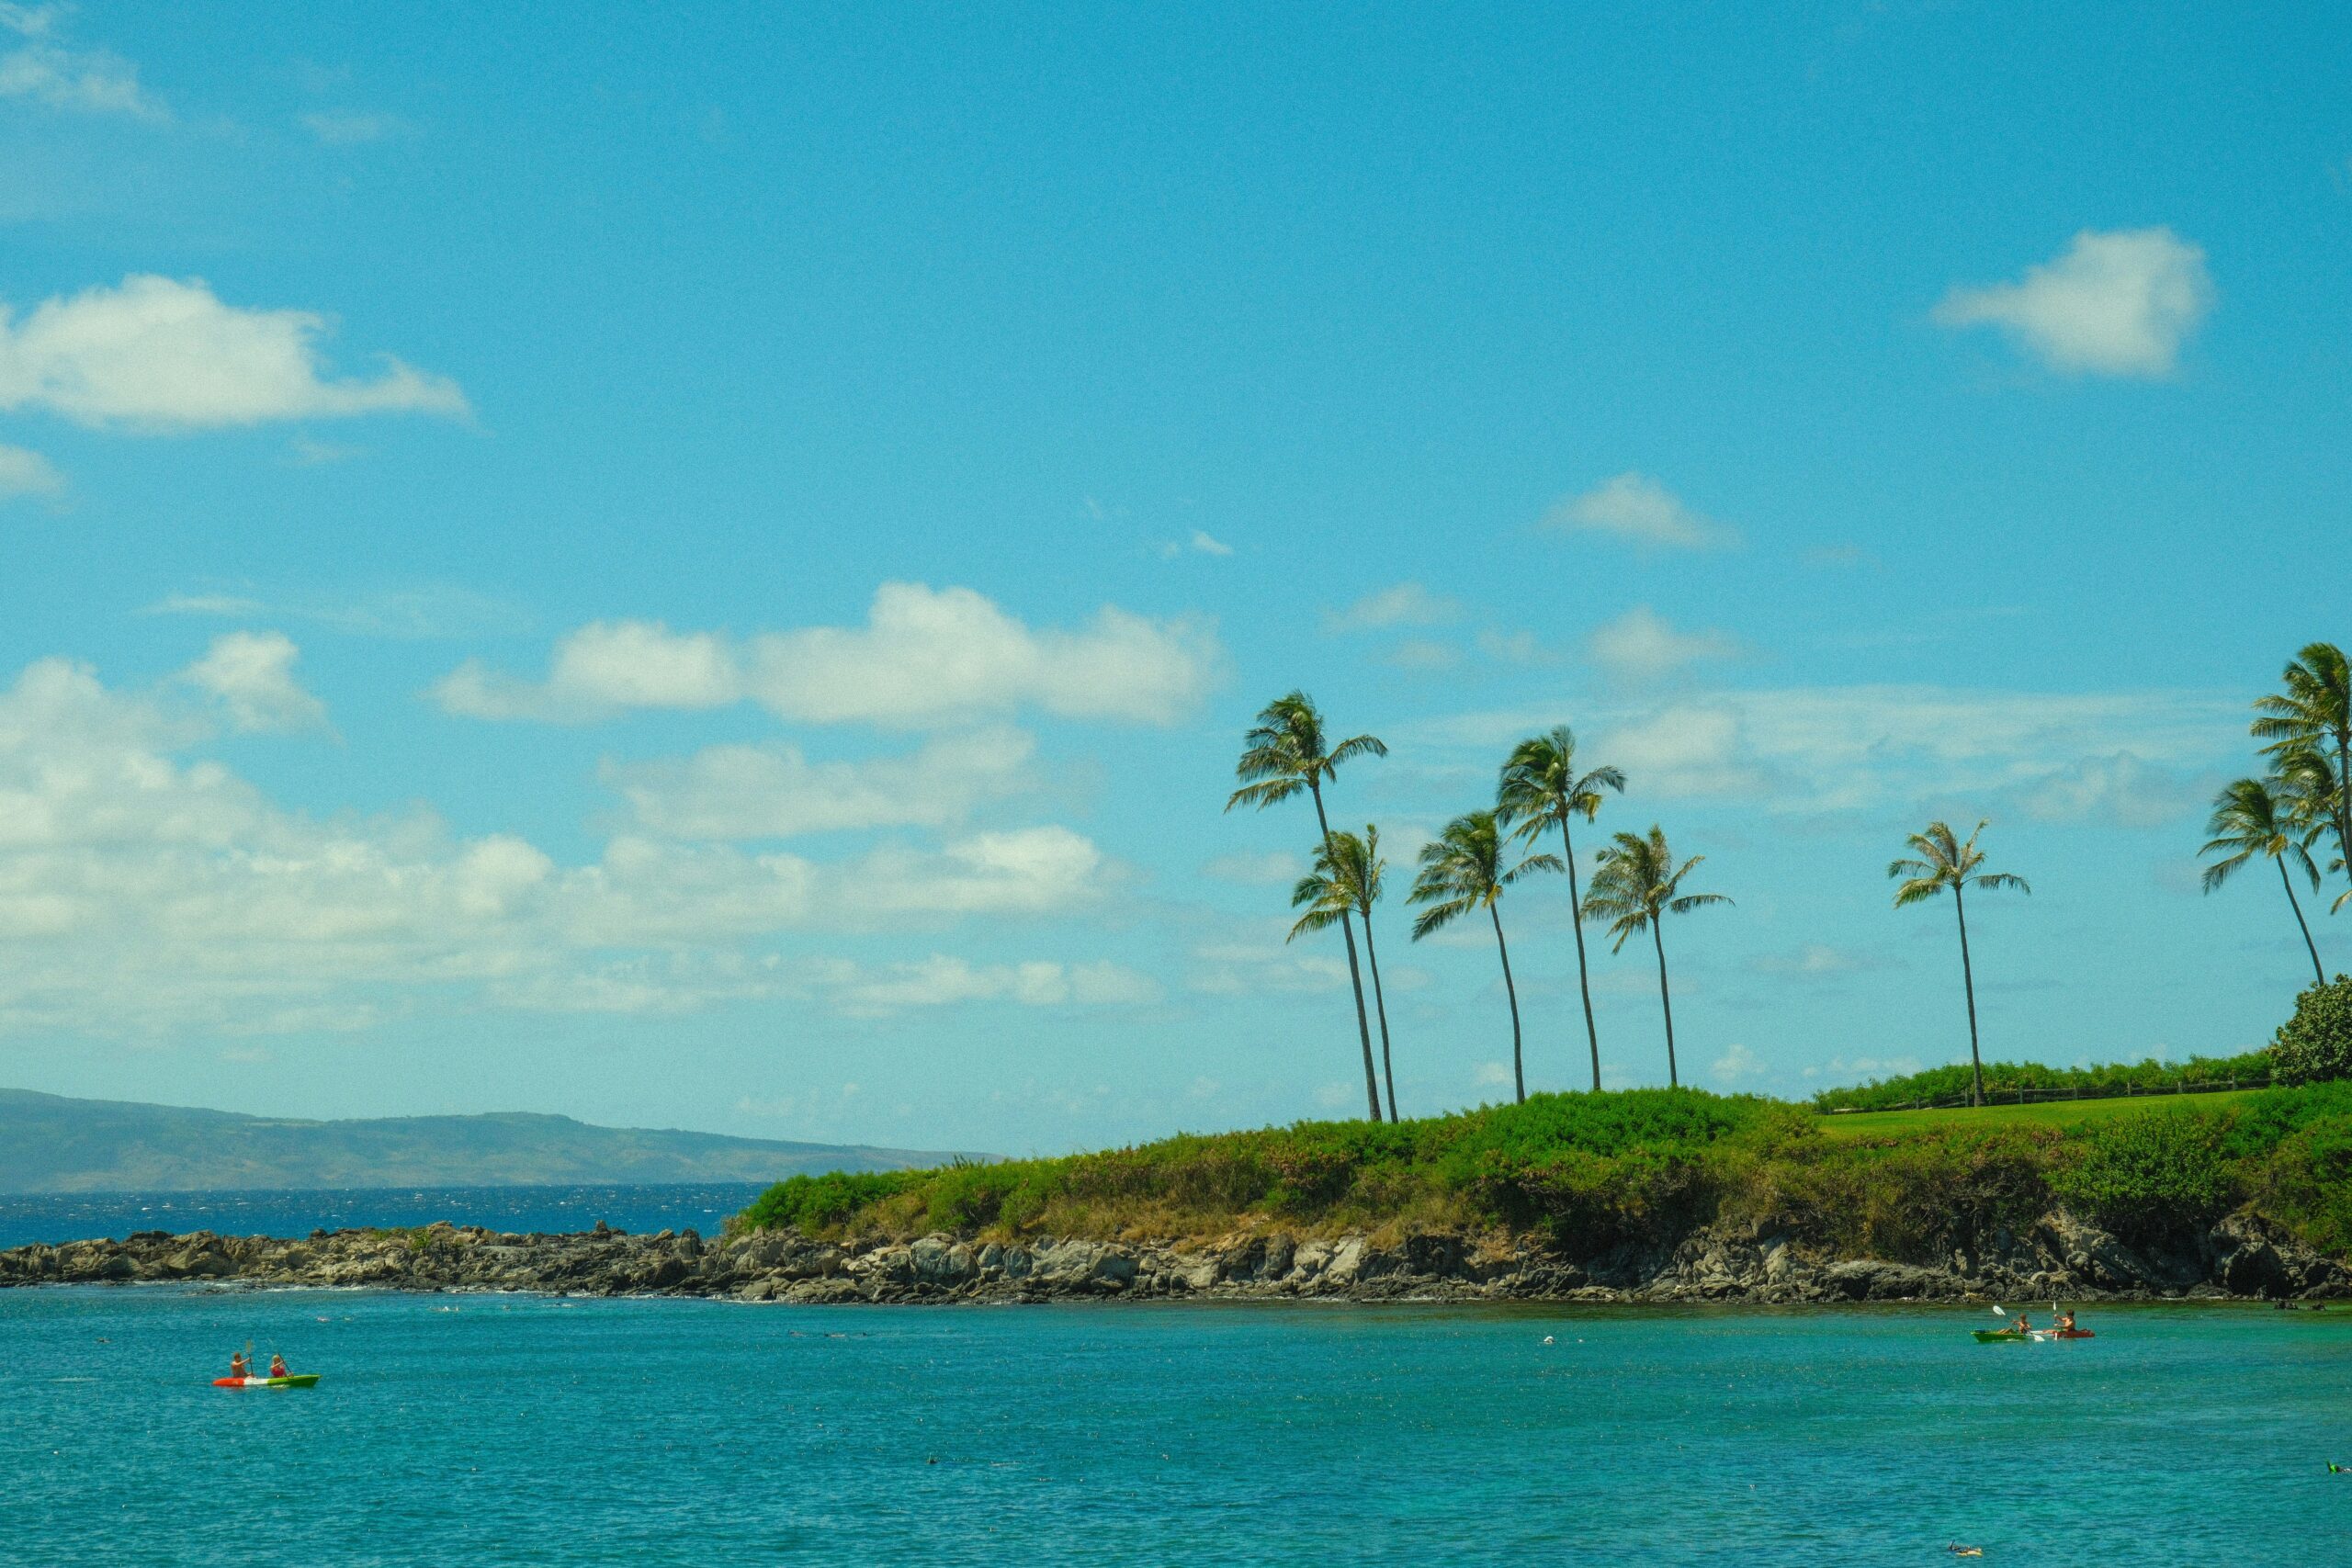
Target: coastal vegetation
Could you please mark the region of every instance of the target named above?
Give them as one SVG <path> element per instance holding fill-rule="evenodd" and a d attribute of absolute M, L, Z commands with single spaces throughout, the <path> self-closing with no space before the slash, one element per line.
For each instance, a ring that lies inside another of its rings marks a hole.
<path fill-rule="evenodd" d="M 1010 1239 L 1041 1235 L 1175 1242 L 1266 1225 L 1315 1235 L 1488 1229 L 1536 1234 L 1588 1258 L 1618 1247 L 1659 1247 L 1725 1222 L 1783 1234 L 1847 1257 L 1931 1261 L 2029 1227 L 2063 1204 L 2130 1240 L 2190 1234 L 2239 1208 L 2312 1246 L 2340 1256 L 2352 1247 L 2352 1082 L 2338 1081 L 2220 1097 L 1963 1111 L 1873 1132 L 1869 1116 L 1830 1118 L 1804 1106 L 1687 1089 L 1532 1095 L 1524 1102 L 1395 1123 L 1325 1122 L 1216 1135 L 1182 1135 L 1136 1146 L 1057 1158 L 949 1166 L 928 1170 L 796 1177 L 768 1190 L 737 1224 L 833 1238 L 951 1234 Z"/>

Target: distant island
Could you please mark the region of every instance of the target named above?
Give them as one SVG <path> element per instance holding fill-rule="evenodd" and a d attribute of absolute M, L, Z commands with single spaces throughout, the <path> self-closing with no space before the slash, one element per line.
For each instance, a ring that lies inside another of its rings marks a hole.
<path fill-rule="evenodd" d="M 226 1190 L 774 1181 L 797 1174 L 884 1171 L 941 1165 L 956 1157 L 948 1153 L 754 1139 L 684 1131 L 602 1127 L 559 1115 L 514 1113 L 312 1121 L 0 1089 L 0 1194 Z"/>

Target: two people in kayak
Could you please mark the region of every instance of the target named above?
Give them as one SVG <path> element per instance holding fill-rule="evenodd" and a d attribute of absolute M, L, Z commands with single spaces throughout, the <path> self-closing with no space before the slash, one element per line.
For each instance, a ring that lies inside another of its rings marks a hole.
<path fill-rule="evenodd" d="M 2058 1315 L 2052 1329 L 2045 1332 L 2052 1332 L 2063 1335 L 2076 1332 L 2075 1313 L 2070 1309 Z M 2029 1336 L 2036 1332 L 2031 1325 L 2029 1315 L 2021 1312 L 2010 1326 L 2012 1330 L 2021 1336 Z"/>
<path fill-rule="evenodd" d="M 253 1376 L 250 1360 L 244 1352 L 232 1352 L 230 1377 L 241 1380 Z M 292 1375 L 281 1353 L 273 1353 L 267 1377 L 281 1378 Z"/>

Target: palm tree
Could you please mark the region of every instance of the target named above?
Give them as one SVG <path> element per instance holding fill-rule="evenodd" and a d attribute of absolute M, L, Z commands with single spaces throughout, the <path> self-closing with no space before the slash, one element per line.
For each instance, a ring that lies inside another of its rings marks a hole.
<path fill-rule="evenodd" d="M 1905 878 L 1894 897 L 1896 908 L 1928 900 L 1948 889 L 1952 893 L 1958 916 L 1973 1072 L 1972 1103 L 1981 1106 L 1984 1101 L 1984 1080 L 1973 991 L 1973 977 L 1965 922 L 1963 892 L 1970 885 L 1991 890 L 2012 888 L 2030 894 L 2031 889 L 2022 878 L 2010 874 L 1982 872 L 1984 856 L 1975 844 L 1986 823 L 1981 820 L 1964 845 L 1957 841 L 1953 829 L 1939 819 L 1907 839 L 1917 858 L 1895 859 L 1888 868 L 1889 878 Z"/>
<path fill-rule="evenodd" d="M 1558 858 L 1546 854 L 1529 855 L 1514 865 L 1506 865 L 1503 837 L 1494 811 L 1474 811 L 1452 819 L 1438 839 L 1424 846 L 1419 857 L 1419 870 L 1408 899 L 1424 907 L 1412 927 L 1412 940 L 1419 941 L 1479 907 L 1489 912 L 1498 943 L 1512 1021 L 1514 1080 L 1517 1102 L 1526 1101 L 1521 1021 L 1498 907 L 1504 889 L 1530 872 L 1562 869 Z"/>
<path fill-rule="evenodd" d="M 2270 743 L 2263 749 L 2281 774 L 2298 777 L 2297 802 L 2301 826 L 2324 825 L 2335 840 L 2338 861 L 2329 868 L 2352 870 L 2352 671 L 2342 649 L 2327 642 L 2314 642 L 2304 647 L 2282 671 L 2283 692 L 2258 698 L 2251 734 Z M 2341 908 L 2352 895 L 2339 896 L 2332 908 Z"/>
<path fill-rule="evenodd" d="M 1386 1084 L 1388 1121 L 1399 1121 L 1395 1090 L 1389 1033 L 1373 932 L 1372 910 L 1384 890 L 1385 861 L 1380 854 L 1377 828 L 1368 824 L 1362 837 L 1343 831 L 1332 835 L 1330 846 L 1317 856 L 1315 869 L 1295 886 L 1292 906 L 1307 908 L 1285 940 L 1330 926 L 1352 911 L 1363 922 L 1365 939 L 1365 956 L 1372 979 L 1375 1011 L 1380 1026 L 1382 1072 Z"/>
<path fill-rule="evenodd" d="M 1547 828 L 1556 823 L 1563 843 L 1563 860 L 1570 883 L 1572 920 L 1583 1010 L 1588 1031 L 1593 1092 L 1600 1091 L 1600 1064 L 1581 924 L 1580 898 L 1570 823 L 1577 815 L 1592 821 L 1601 804 L 1601 790 L 1623 791 L 1624 774 L 1614 767 L 1599 767 L 1578 775 L 1576 765 L 1576 739 L 1565 724 L 1520 742 L 1504 763 L 1498 789 L 1497 815 L 1499 825 L 1518 827 L 1514 838 L 1532 845 Z"/>
<path fill-rule="evenodd" d="M 2242 779 L 2228 784 L 2216 798 L 2207 831 L 2215 836 L 2199 851 L 2200 856 L 2227 852 L 2226 857 L 2205 868 L 2202 886 L 2210 894 L 2258 854 L 2276 862 L 2320 984 L 2327 979 L 2288 873 L 2290 865 L 2305 874 L 2316 893 L 2322 877 L 2307 849 L 2320 829 L 2316 825 L 2300 828 L 2292 821 L 2292 800 L 2283 800 L 2262 780 Z"/>
<path fill-rule="evenodd" d="M 1662 944 L 1662 917 L 1732 901 L 1723 895 L 1680 893 L 1681 882 L 1705 857 L 1695 855 L 1677 867 L 1662 828 L 1654 824 L 1646 837 L 1622 831 L 1599 854 L 1593 884 L 1584 901 L 1584 913 L 1608 919 L 1616 953 L 1629 938 L 1646 929 L 1652 933 L 1657 953 L 1668 1059 L 1670 1087 L 1679 1087 L 1668 970 Z"/>
<path fill-rule="evenodd" d="M 1267 705 L 1248 734 L 1235 773 L 1243 784 L 1227 799 L 1227 812 L 1245 804 L 1262 809 L 1307 791 L 1315 805 L 1324 853 L 1329 855 L 1333 840 L 1322 795 L 1323 784 L 1335 777 L 1338 765 L 1359 755 L 1385 756 L 1385 744 L 1373 735 L 1359 735 L 1333 745 L 1327 743 L 1322 716 L 1307 694 L 1295 690 Z M 1380 1121 L 1381 1109 L 1360 971 L 1351 923 L 1343 911 L 1340 919 L 1356 1008 L 1371 1119 Z"/>

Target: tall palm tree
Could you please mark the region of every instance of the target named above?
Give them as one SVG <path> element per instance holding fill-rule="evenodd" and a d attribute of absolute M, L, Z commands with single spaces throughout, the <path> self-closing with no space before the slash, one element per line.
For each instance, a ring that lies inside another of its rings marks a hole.
<path fill-rule="evenodd" d="M 2282 801 L 2263 780 L 2242 779 L 2226 785 L 2216 798 L 2207 831 L 2215 836 L 2199 851 L 2200 856 L 2224 852 L 2226 857 L 2205 867 L 2202 881 L 2208 894 L 2222 886 L 2257 855 L 2275 861 L 2320 984 L 2327 979 L 2289 874 L 2290 865 L 2304 874 L 2316 893 L 2322 877 L 2307 849 L 2320 829 L 2316 825 L 2299 828 L 2292 819 L 2292 801 Z"/>
<path fill-rule="evenodd" d="M 1589 1041 L 1593 1092 L 1601 1089 L 1600 1063 L 1581 923 L 1580 893 L 1571 835 L 1571 820 L 1579 816 L 1591 822 L 1602 802 L 1601 790 L 1623 791 L 1625 780 L 1621 770 L 1604 765 L 1579 774 L 1577 770 L 1576 739 L 1569 727 L 1563 725 L 1518 743 L 1504 763 L 1498 789 L 1497 815 L 1499 824 L 1516 827 L 1515 839 L 1532 845 L 1547 828 L 1556 824 L 1563 842 L 1562 857 L 1570 883 L 1572 927 L 1577 953 L 1580 992 Z"/>
<path fill-rule="evenodd" d="M 1513 864 L 1507 864 L 1503 836 L 1495 812 L 1481 810 L 1462 815 L 1450 821 L 1439 838 L 1422 848 L 1409 901 L 1424 907 L 1412 927 L 1412 938 L 1417 942 L 1478 908 L 1489 913 L 1498 944 L 1512 1021 L 1514 1081 L 1517 1102 L 1525 1103 L 1521 1025 L 1498 908 L 1504 889 L 1531 872 L 1561 870 L 1559 859 L 1548 854 L 1532 854 Z"/>
<path fill-rule="evenodd" d="M 1678 867 L 1661 827 L 1654 825 L 1646 836 L 1620 831 L 1599 855 L 1593 883 L 1584 900 L 1584 912 L 1609 920 L 1614 953 L 1631 937 L 1646 929 L 1652 934 L 1657 953 L 1671 1087 L 1679 1087 L 1669 988 L 1662 940 L 1663 917 L 1733 901 L 1722 895 L 1680 892 L 1682 881 L 1705 857 L 1692 856 Z"/>
<path fill-rule="evenodd" d="M 2281 672 L 2282 692 L 2257 699 L 2251 734 L 2270 743 L 2263 748 L 2279 773 L 2299 777 L 2298 812 L 2305 825 L 2323 824 L 2336 840 L 2337 860 L 2330 868 L 2352 871 L 2352 668 L 2342 649 L 2327 642 L 2313 642 L 2304 647 Z M 2332 908 L 2341 908 L 2352 894 L 2338 897 Z"/>
<path fill-rule="evenodd" d="M 1248 733 L 1235 773 L 1243 784 L 1227 799 L 1227 812 L 1245 804 L 1262 810 L 1305 791 L 1313 797 L 1324 853 L 1329 855 L 1333 842 L 1321 790 L 1341 763 L 1359 756 L 1385 756 L 1385 744 L 1368 733 L 1329 744 L 1321 715 L 1306 694 L 1295 690 L 1268 704 Z M 1371 1120 L 1381 1120 L 1381 1108 L 1360 970 L 1351 922 L 1343 912 L 1340 919 L 1357 1014 Z"/>
<path fill-rule="evenodd" d="M 1975 845 L 1986 823 L 1981 820 L 1965 843 L 1959 842 L 1952 829 L 1939 819 L 1907 839 L 1917 858 L 1899 858 L 1889 864 L 1888 877 L 1905 879 L 1895 892 L 1894 903 L 1897 908 L 1935 897 L 1949 888 L 1953 897 L 1958 916 L 1973 1072 L 1972 1102 L 1980 1106 L 1984 1103 L 1984 1079 L 1973 990 L 1973 976 L 1965 922 L 1963 890 L 1972 886 L 1990 890 L 2011 888 L 2030 894 L 2029 884 L 2014 874 L 1982 872 L 1984 857 Z"/>
<path fill-rule="evenodd" d="M 1307 910 L 1295 924 L 1287 940 L 1327 928 L 1352 912 L 1363 922 L 1367 966 L 1370 972 L 1381 1040 L 1381 1066 L 1387 1094 L 1388 1119 L 1392 1123 L 1398 1120 L 1389 1035 L 1371 915 L 1384 890 L 1385 861 L 1379 852 L 1378 829 L 1368 823 L 1362 837 L 1344 831 L 1333 834 L 1329 849 L 1318 854 L 1314 870 L 1295 884 L 1292 903 Z"/>

